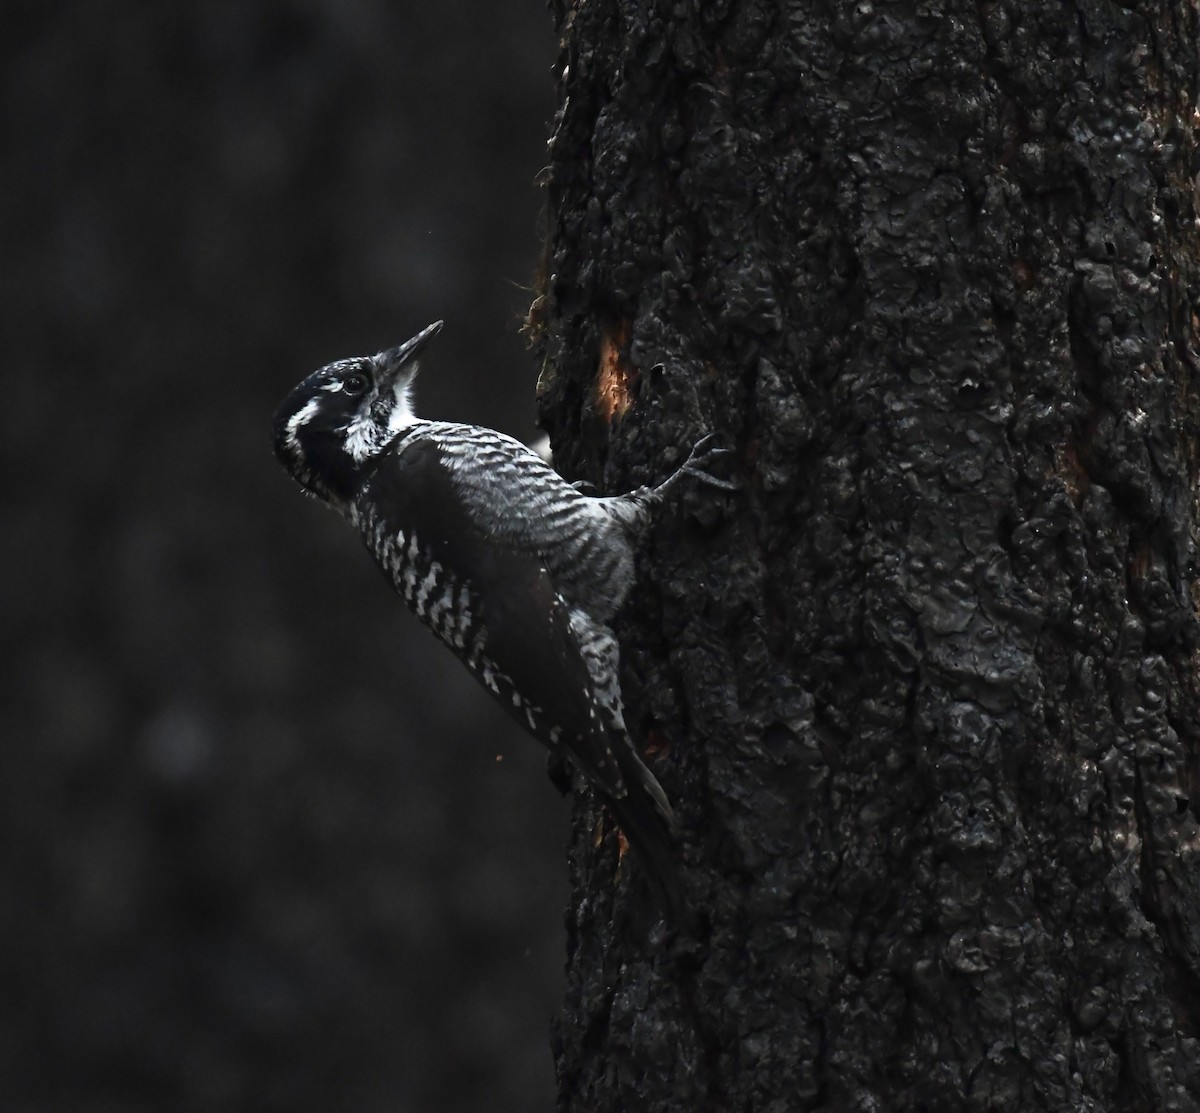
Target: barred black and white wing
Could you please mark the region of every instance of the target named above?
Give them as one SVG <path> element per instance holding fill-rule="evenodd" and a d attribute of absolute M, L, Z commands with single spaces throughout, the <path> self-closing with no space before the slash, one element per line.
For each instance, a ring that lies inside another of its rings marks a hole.
<path fill-rule="evenodd" d="M 628 497 L 598 498 L 584 495 L 562 480 L 544 461 L 517 440 L 485 428 L 445 422 L 423 422 L 421 436 L 438 444 L 449 483 L 472 523 L 495 544 L 536 555 L 560 595 L 602 622 L 611 617 L 625 600 L 635 575 L 630 530 L 638 508 Z"/>
<path fill-rule="evenodd" d="M 597 788 L 613 801 L 626 801 L 631 791 L 643 793 L 667 821 L 672 813 L 659 784 L 630 746 L 624 726 L 617 676 L 617 647 L 610 630 L 558 586 L 545 550 L 555 530 L 563 537 L 565 517 L 558 509 L 559 492 L 532 483 L 524 500 L 513 492 L 523 486 L 497 466 L 472 465 L 470 496 L 455 464 L 471 451 L 488 453 L 487 444 L 445 446 L 457 427 L 478 435 L 481 430 L 424 422 L 383 455 L 356 502 L 359 527 L 369 550 L 404 601 L 522 725 L 549 747 L 563 747 Z M 493 512 L 481 515 L 477 508 L 486 503 Z M 555 476 L 572 497 L 581 497 Z"/>

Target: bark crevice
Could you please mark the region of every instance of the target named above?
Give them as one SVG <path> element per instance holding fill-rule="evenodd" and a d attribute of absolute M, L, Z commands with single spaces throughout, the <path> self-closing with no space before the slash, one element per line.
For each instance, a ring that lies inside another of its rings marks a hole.
<path fill-rule="evenodd" d="M 1198 1109 L 1192 986 L 1200 927 L 1200 864 L 1193 808 L 1200 744 L 1195 665 L 1195 319 L 1199 258 L 1187 151 L 1195 148 L 1198 63 L 1183 30 L 1196 22 L 1181 0 L 1145 14 L 1087 1 L 1051 8 L 1017 0 L 904 8 L 875 4 L 782 9 L 733 0 L 720 8 L 606 3 L 557 8 L 564 39 L 563 99 L 550 172 L 553 265 L 544 346 L 557 384 L 542 395 L 542 417 L 570 468 L 597 454 L 576 442 L 594 320 L 616 303 L 628 318 L 639 391 L 627 413 L 609 427 L 605 479 L 616 486 L 661 470 L 699 428 L 720 430 L 737 448 L 744 493 L 717 505 L 700 496 L 647 553 L 649 604 L 621 620 L 655 729 L 671 739 L 666 783 L 683 815 L 689 888 L 711 928 L 684 986 L 680 967 L 648 966 L 592 898 L 577 925 L 626 957 L 622 985 L 645 979 L 659 1040 L 715 1054 L 705 1071 L 668 1069 L 609 1029 L 606 1053 L 619 1072 L 582 1071 L 559 1098 L 562 1109 Z M 576 893 L 592 896 L 611 882 L 577 853 Z M 574 1003 L 563 1016 L 560 1058 L 576 1061 L 572 1030 L 589 1022 Z M 572 983 L 592 985 L 599 971 L 573 959 Z"/>

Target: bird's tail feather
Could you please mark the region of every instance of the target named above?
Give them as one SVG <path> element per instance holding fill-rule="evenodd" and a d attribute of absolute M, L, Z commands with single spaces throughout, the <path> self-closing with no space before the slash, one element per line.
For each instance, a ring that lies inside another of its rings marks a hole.
<path fill-rule="evenodd" d="M 634 855 L 636 868 L 643 873 L 664 913 L 675 927 L 685 929 L 691 918 L 685 895 L 678 849 L 666 820 L 647 797 L 635 787 L 629 795 L 619 799 L 609 798 L 608 804 Z"/>

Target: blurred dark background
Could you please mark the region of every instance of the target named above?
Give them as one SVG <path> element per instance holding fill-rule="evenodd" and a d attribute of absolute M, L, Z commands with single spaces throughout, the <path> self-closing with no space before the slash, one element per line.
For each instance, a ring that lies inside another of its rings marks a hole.
<path fill-rule="evenodd" d="M 345 525 L 292 486 L 270 454 L 270 416 L 283 393 L 320 363 L 393 345 L 440 316 L 447 327 L 425 359 L 417 397 L 424 415 L 486 423 L 531 440 L 535 371 L 517 330 L 539 253 L 539 173 L 553 104 L 551 17 L 539 0 L 442 0 L 438 4 L 345 0 L 89 4 L 80 2 L 5 6 L 0 194 L 3 372 L 3 706 L 0 753 L 0 1111 L 412 1111 L 550 1109 L 554 1090 L 547 1031 L 560 992 L 567 808 L 545 778 L 542 754 L 403 610 Z"/>

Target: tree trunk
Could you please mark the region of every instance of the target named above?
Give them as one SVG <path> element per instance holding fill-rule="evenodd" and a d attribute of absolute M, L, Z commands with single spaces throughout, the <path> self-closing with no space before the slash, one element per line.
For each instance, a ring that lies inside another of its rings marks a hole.
<path fill-rule="evenodd" d="M 639 922 L 634 878 L 601 811 L 576 807 L 567 999 L 554 1039 L 562 1111 L 1200 1110 L 1200 741 L 1195 594 L 1198 240 L 1190 160 L 1197 153 L 1198 19 L 1192 0 L 1136 4 L 1031 0 L 809 3 L 554 0 L 562 38 L 561 95 L 548 175 L 551 222 L 544 285 L 530 320 L 544 360 L 540 405 L 561 469 L 615 492 L 665 475 L 702 433 L 716 429 L 737 449 L 740 495 L 698 490 L 666 516 L 648 546 L 634 599 L 619 627 L 629 719 L 683 820 L 680 853 L 700 938 Z"/>

